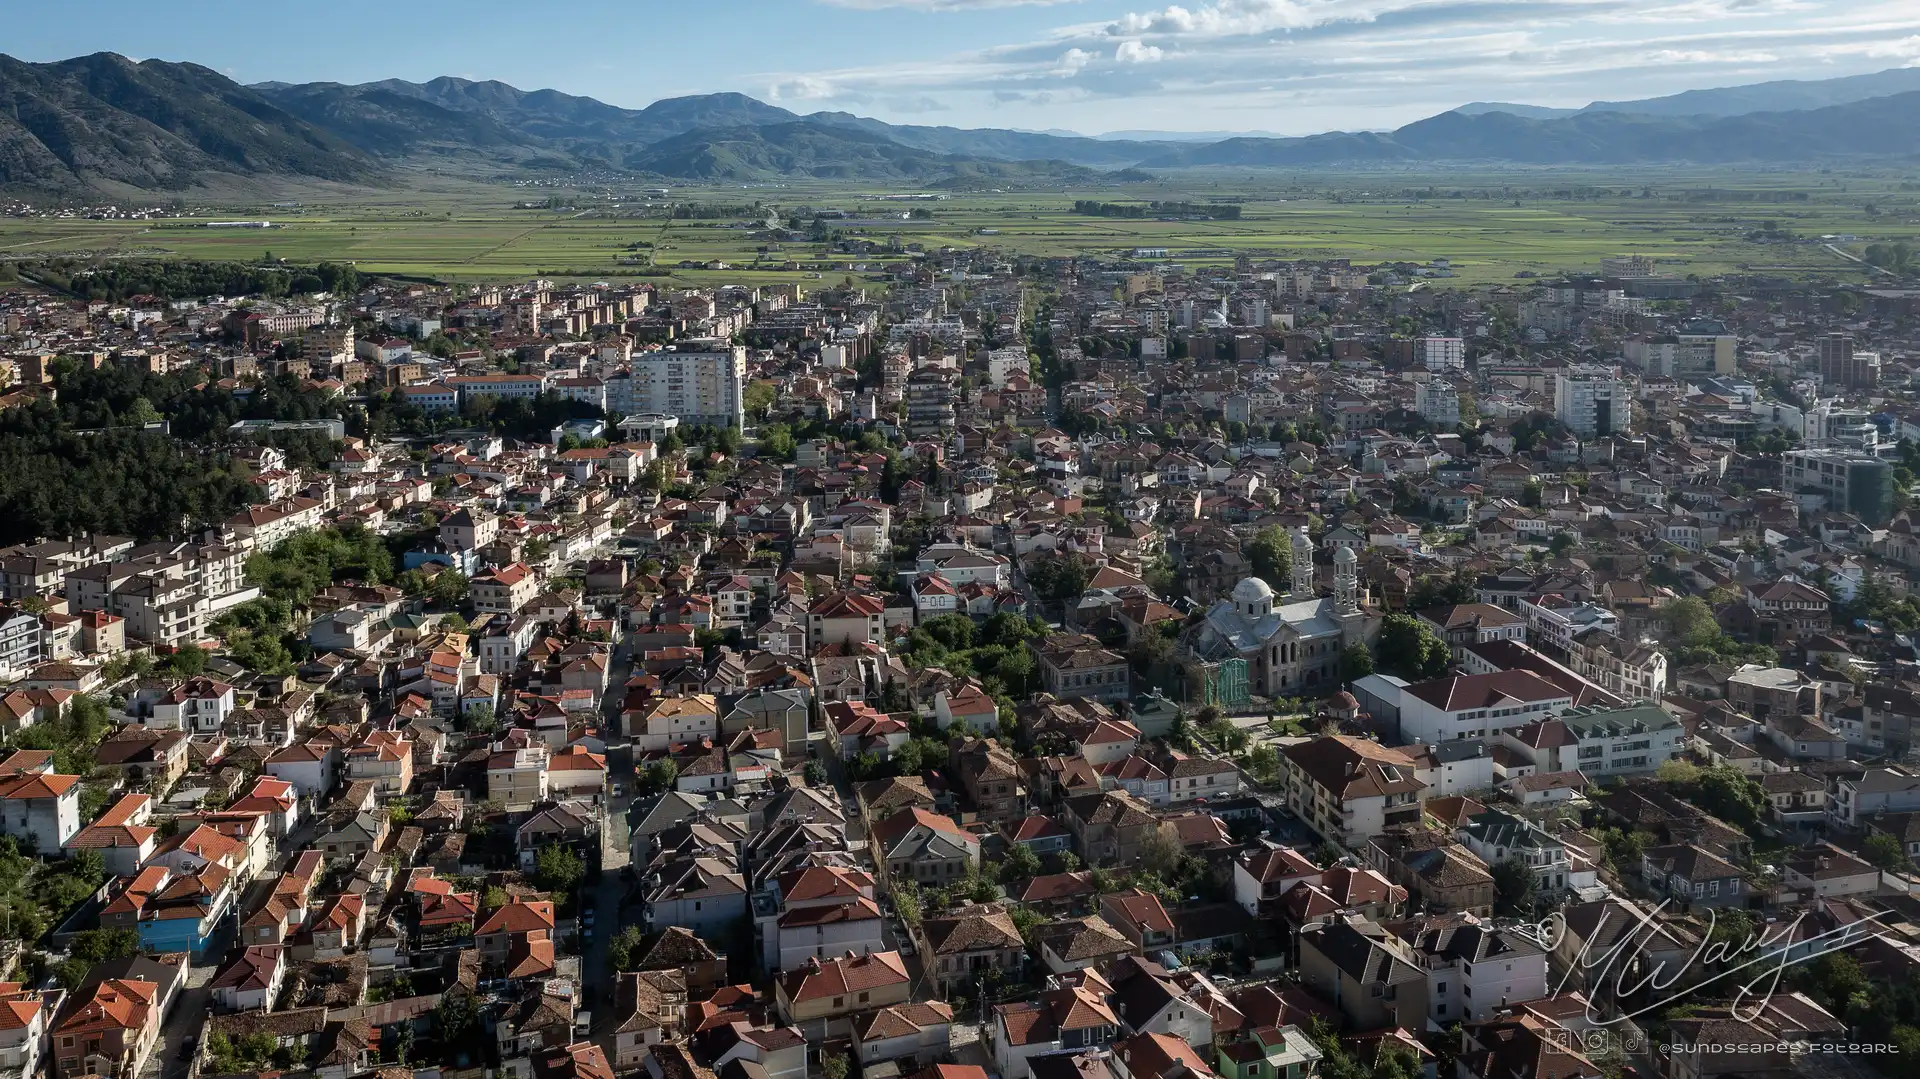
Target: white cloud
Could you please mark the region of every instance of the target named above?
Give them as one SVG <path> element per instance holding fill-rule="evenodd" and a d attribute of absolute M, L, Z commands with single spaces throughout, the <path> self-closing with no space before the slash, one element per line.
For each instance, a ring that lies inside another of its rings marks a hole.
<path fill-rule="evenodd" d="M 792 100 L 805 101 L 830 99 L 840 96 L 831 80 L 815 76 L 799 75 L 771 84 L 767 92 L 770 101 Z"/>
<path fill-rule="evenodd" d="M 1821 78 L 1920 62 L 1920 5 L 1911 0 L 1850 0 L 1845 4 L 1795 0 L 1177 0 L 1147 0 L 1131 14 L 1032 30 L 996 46 L 835 70 L 759 75 L 789 99 L 871 100 L 876 107 L 927 96 L 949 105 L 958 123 L 1081 128 L 1189 125 L 1197 107 L 1221 118 L 1211 125 L 1289 132 L 1391 128 L 1479 97 L 1569 106 L 1784 78 Z M 909 6 L 926 11 L 1005 5 L 1013 0 L 823 0 L 843 6 Z M 1028 109 L 1017 122 L 1006 119 L 1007 105 Z"/>
<path fill-rule="evenodd" d="M 1094 53 L 1075 47 L 1068 50 L 1062 54 L 1053 73 L 1065 76 L 1069 76 L 1078 72 L 1084 68 L 1095 59 Z"/>
<path fill-rule="evenodd" d="M 1861 54 L 1871 58 L 1892 58 L 1913 61 L 1920 58 L 1920 35 L 1913 35 L 1900 40 L 1875 43 L 1867 46 Z"/>

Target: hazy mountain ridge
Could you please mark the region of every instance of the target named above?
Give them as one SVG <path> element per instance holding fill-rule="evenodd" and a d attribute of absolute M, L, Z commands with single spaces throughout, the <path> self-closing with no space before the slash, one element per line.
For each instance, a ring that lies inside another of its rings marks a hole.
<path fill-rule="evenodd" d="M 1766 83 L 1566 110 L 1481 101 L 1386 132 L 1333 132 L 1297 138 L 1240 136 L 1205 142 L 1094 138 L 1064 133 L 892 124 L 839 111 L 801 115 L 736 92 L 669 98 L 635 110 L 553 90 L 524 91 L 504 83 L 443 77 L 424 82 L 238 84 L 207 67 L 100 54 L 38 65 L 0 55 L 0 186 L 66 191 L 122 185 L 159 190 L 187 188 L 215 174 L 378 183 L 399 163 L 459 159 L 464 167 L 558 171 L 593 165 L 682 180 L 809 178 L 960 184 L 1033 181 L 1094 182 L 1100 170 L 1209 167 L 1308 167 L 1425 162 L 1600 165 L 1664 162 L 1789 162 L 1848 157 L 1910 157 L 1920 150 L 1920 70 L 1903 69 L 1826 81 Z M 1753 104 L 1783 101 L 1808 107 L 1755 110 Z"/>
<path fill-rule="evenodd" d="M 1920 150 L 1920 91 L 1801 112 L 1761 113 L 1731 117 L 1659 117 L 1623 112 L 1599 111 L 1555 119 L 1533 120 L 1498 111 L 1472 115 L 1450 112 L 1416 122 L 1384 135 L 1326 135 L 1295 139 L 1238 139 L 1191 149 L 1142 162 L 1144 169 L 1207 166 L 1277 167 L 1344 162 L 1453 161 L 1599 165 L 1665 162 L 1717 163 L 1802 160 L 1812 158 L 1911 155 Z"/>

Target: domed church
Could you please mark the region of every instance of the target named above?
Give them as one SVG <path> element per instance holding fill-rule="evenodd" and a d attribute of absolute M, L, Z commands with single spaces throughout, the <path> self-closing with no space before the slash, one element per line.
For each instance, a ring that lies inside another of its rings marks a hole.
<path fill-rule="evenodd" d="M 1377 633 L 1378 618 L 1363 611 L 1359 598 L 1357 556 L 1347 547 L 1335 550 L 1333 597 L 1318 598 L 1314 584 L 1313 542 L 1304 526 L 1291 539 L 1292 579 L 1286 602 L 1277 602 L 1273 589 L 1260 578 L 1245 578 L 1233 589 L 1230 599 L 1214 603 L 1201 624 L 1189 631 L 1187 646 L 1194 658 L 1209 666 L 1239 660 L 1245 664 L 1245 692 L 1270 697 L 1312 695 L 1338 682 L 1340 653 L 1350 644 L 1366 642 Z M 1219 703 L 1243 703 L 1231 699 L 1240 695 L 1227 690 Z"/>

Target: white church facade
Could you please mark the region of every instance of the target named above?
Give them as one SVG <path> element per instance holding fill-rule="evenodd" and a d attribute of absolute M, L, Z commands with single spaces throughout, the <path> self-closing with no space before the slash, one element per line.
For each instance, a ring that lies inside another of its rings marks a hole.
<path fill-rule="evenodd" d="M 1272 588 L 1260 578 L 1245 578 L 1234 588 L 1230 599 L 1217 602 L 1208 611 L 1204 621 L 1189 632 L 1187 647 L 1196 659 L 1210 663 L 1239 658 L 1246 664 L 1246 691 L 1265 697 L 1309 696 L 1330 692 L 1340 681 L 1340 655 L 1348 645 L 1367 642 L 1377 631 L 1378 619 L 1362 610 L 1356 554 L 1345 547 L 1335 550 L 1333 597 L 1320 598 L 1314 586 L 1313 544 L 1304 527 L 1292 537 L 1292 581 L 1287 599 L 1278 602 Z"/>

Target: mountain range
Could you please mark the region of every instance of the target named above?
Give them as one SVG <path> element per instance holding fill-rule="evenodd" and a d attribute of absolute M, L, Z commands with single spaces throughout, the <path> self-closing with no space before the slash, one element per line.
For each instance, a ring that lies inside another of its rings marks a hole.
<path fill-rule="evenodd" d="M 425 82 L 239 84 L 204 66 L 99 54 L 39 65 L 0 55 L 0 188 L 63 193 L 188 189 L 220 176 L 368 185 L 394 182 L 398 165 L 452 163 L 473 176 L 605 169 L 664 180 L 717 181 L 811 178 L 955 187 L 1034 183 L 1082 185 L 1150 177 L 1137 169 L 1317 167 L 1456 162 L 1529 164 L 1728 163 L 1912 157 L 1920 147 L 1920 68 L 1820 81 L 1779 81 L 1568 109 L 1480 101 L 1386 132 L 1333 132 L 1302 137 L 1126 132 L 1103 135 L 892 124 L 843 112 L 796 113 L 735 92 L 671 98 L 634 110 L 552 90 L 524 91 L 501 82 L 442 77 Z"/>

